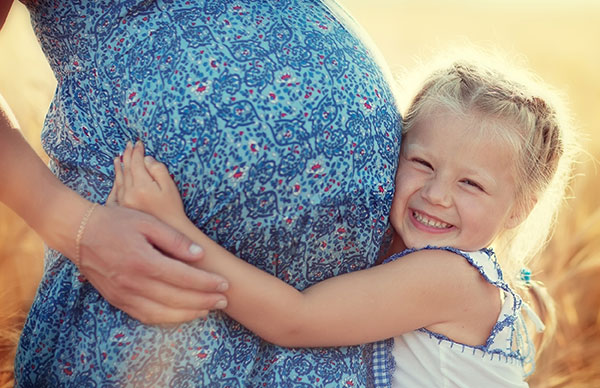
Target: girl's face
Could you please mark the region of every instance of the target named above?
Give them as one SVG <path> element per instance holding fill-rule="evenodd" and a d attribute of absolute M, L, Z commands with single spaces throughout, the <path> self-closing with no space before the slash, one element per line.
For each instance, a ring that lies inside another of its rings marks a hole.
<path fill-rule="evenodd" d="M 420 248 L 428 245 L 448 246 L 467 251 L 476 251 L 489 245 L 501 231 L 518 225 L 521 219 L 514 209 L 516 190 L 513 172 L 515 153 L 504 141 L 479 129 L 481 122 L 476 115 L 460 116 L 441 108 L 436 108 L 418 118 L 411 130 L 404 136 L 396 180 L 396 189 L 390 216 L 391 223 L 408 248 Z"/>

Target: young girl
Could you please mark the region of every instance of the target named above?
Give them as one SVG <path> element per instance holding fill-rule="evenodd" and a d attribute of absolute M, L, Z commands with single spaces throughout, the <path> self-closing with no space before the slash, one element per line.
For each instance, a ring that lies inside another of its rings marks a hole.
<path fill-rule="evenodd" d="M 377 384 L 385 382 L 386 373 L 393 371 L 392 386 L 525 387 L 524 377 L 532 371 L 533 349 L 523 319 L 522 310 L 530 311 L 509 283 L 510 272 L 503 272 L 491 245 L 510 255 L 503 258 L 507 268 L 536 252 L 529 245 L 513 246 L 521 240 L 539 246 L 547 236 L 554 209 L 543 209 L 547 222 L 531 227 L 528 219 L 537 203 L 547 202 L 549 192 L 563 193 L 567 174 L 558 173 L 567 143 L 555 109 L 546 101 L 525 86 L 479 64 L 456 62 L 433 73 L 412 100 L 404 117 L 403 140 L 396 178 L 397 183 L 390 218 L 394 233 L 388 259 L 382 265 L 332 278 L 300 291 L 237 258 L 204 235 L 186 217 L 178 191 L 165 166 L 144 153 L 143 145 L 128 146 L 120 160 L 115 158 L 116 179 L 110 201 L 145 211 L 165 221 L 197 241 L 206 250 L 202 268 L 225 276 L 229 281 L 227 314 L 269 342 L 285 347 L 317 347 L 351 345 L 394 338 L 376 347 L 372 365 Z M 538 238 L 519 239 L 523 227 L 540 232 Z M 397 362 L 388 362 L 391 353 Z"/>

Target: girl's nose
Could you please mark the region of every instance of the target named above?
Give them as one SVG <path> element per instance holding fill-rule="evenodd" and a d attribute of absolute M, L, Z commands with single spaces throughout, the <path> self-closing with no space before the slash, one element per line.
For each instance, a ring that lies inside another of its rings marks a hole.
<path fill-rule="evenodd" d="M 429 202 L 434 205 L 442 206 L 447 207 L 450 205 L 450 188 L 448 184 L 438 177 L 433 177 L 428 180 L 422 189 L 422 197 Z"/>

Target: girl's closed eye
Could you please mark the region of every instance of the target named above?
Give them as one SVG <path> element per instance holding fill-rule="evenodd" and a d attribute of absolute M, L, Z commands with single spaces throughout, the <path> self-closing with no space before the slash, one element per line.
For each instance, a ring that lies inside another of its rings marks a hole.
<path fill-rule="evenodd" d="M 482 192 L 486 193 L 486 191 L 482 185 L 475 181 L 467 178 L 466 178 L 461 181 L 461 182 L 469 186 L 470 187 Z"/>
<path fill-rule="evenodd" d="M 414 157 L 410 159 L 411 161 L 428 169 L 433 170 L 433 166 L 427 161 L 421 158 L 417 157 Z"/>

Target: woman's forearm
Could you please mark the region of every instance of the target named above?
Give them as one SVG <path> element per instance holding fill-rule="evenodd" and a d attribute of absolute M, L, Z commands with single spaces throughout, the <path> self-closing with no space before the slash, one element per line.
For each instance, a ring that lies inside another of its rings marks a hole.
<path fill-rule="evenodd" d="M 84 213 L 89 203 L 61 183 L 53 174 L 30 146 L 19 130 L 18 125 L 4 99 L 0 96 L 0 183 L 0 201 L 4 203 L 28 223 L 44 240 L 48 245 L 59 250 L 68 256 L 73 254 L 75 249 L 74 240 L 81 217 Z"/>

